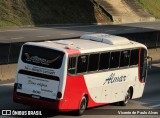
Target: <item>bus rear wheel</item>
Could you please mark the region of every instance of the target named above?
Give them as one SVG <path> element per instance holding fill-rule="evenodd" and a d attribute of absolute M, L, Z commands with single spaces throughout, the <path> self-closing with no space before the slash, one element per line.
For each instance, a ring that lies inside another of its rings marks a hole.
<path fill-rule="evenodd" d="M 87 98 L 84 96 L 83 96 L 80 103 L 79 108 L 80 109 L 78 109 L 76 114 L 78 115 L 82 115 L 87 107 Z"/>
<path fill-rule="evenodd" d="M 131 91 L 132 90 L 128 89 L 127 93 L 126 93 L 124 101 L 120 101 L 119 104 L 121 106 L 126 106 L 129 101 L 131 98 Z"/>

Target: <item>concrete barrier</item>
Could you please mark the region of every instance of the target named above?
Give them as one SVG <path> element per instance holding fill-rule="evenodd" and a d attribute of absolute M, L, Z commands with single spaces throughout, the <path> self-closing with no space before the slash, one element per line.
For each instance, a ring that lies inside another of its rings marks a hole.
<path fill-rule="evenodd" d="M 91 0 L 99 6 L 102 10 L 107 12 L 111 18 L 114 24 L 115 23 L 127 23 L 140 22 L 155 21 L 155 18 L 140 6 L 138 2 L 134 0 Z"/>
<path fill-rule="evenodd" d="M 16 74 L 16 70 L 17 64 L 8 64 L 6 65 L 0 65 L 0 82 L 3 81 L 11 80 L 15 79 Z"/>
<path fill-rule="evenodd" d="M 156 48 L 158 49 L 149 49 L 148 54 L 148 55 L 152 57 L 153 61 L 153 63 L 160 63 L 160 48 Z"/>

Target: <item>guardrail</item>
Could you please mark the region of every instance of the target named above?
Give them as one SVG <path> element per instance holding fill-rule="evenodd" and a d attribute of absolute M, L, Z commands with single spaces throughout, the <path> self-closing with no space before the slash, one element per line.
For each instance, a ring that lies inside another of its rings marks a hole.
<path fill-rule="evenodd" d="M 0 65 L 5 64 L 17 63 L 19 55 L 20 49 L 23 43 L 9 43 L 5 44 L 0 44 Z"/>
<path fill-rule="evenodd" d="M 160 31 L 149 31 L 147 32 L 143 32 L 131 33 L 121 34 L 117 34 L 120 36 L 125 37 L 129 39 L 134 41 L 139 42 L 147 46 L 149 49 L 154 48 L 160 48 Z"/>
<path fill-rule="evenodd" d="M 160 31 L 152 31 L 148 32 L 135 33 L 119 34 L 115 34 L 117 35 L 125 37 L 131 40 L 139 42 L 144 44 L 149 48 L 160 48 Z M 19 54 L 21 46 L 25 43 L 23 42 L 21 43 L 4 43 L 6 44 L 1 43 L 0 46 L 0 65 L 7 64 L 17 63 L 18 61 Z M 79 37 L 75 37 L 73 38 L 77 38 Z M 58 40 L 57 38 L 56 40 Z"/>

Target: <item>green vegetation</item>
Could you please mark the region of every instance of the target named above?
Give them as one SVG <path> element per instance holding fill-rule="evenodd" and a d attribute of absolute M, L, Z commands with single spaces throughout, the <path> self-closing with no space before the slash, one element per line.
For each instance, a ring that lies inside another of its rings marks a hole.
<path fill-rule="evenodd" d="M 149 13 L 153 15 L 155 18 L 160 19 L 160 0 L 137 0 L 141 5 L 142 7 L 146 9 Z"/>
<path fill-rule="evenodd" d="M 105 23 L 110 21 L 110 19 L 103 14 L 102 11 L 89 0 L 0 0 L 0 27 L 13 26 L 32 25 L 52 24 L 63 24 L 68 23 L 66 24 L 79 23 L 94 23 L 98 22 Z"/>
<path fill-rule="evenodd" d="M 25 4 L 24 0 L 1 0 L 0 3 L 0 27 L 9 26 L 15 26 L 13 25 L 17 26 L 31 24 L 33 23 L 31 17 L 31 16 L 28 9 L 27 8 L 26 4 Z"/>

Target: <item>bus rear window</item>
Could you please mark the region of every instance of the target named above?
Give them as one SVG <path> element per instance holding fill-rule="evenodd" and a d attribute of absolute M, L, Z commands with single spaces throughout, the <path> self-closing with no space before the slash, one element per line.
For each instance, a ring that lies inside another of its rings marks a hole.
<path fill-rule="evenodd" d="M 64 55 L 64 53 L 63 52 L 52 49 L 50 49 L 42 47 L 28 45 L 24 45 L 23 48 L 22 55 L 21 57 L 22 61 L 26 63 L 35 65 L 49 68 L 59 69 L 61 67 Z"/>

